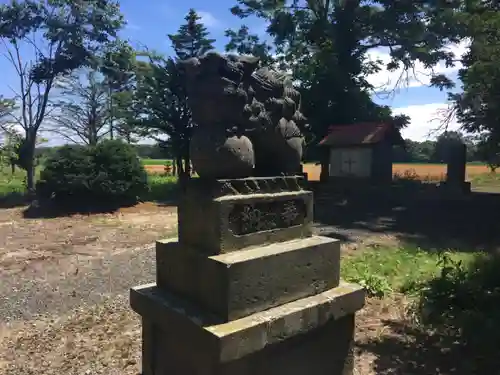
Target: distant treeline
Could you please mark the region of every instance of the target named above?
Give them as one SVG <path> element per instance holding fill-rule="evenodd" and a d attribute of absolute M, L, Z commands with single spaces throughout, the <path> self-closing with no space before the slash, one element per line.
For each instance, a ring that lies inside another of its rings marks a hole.
<path fill-rule="evenodd" d="M 405 140 L 405 147 L 400 146 L 396 146 L 393 151 L 393 161 L 397 163 L 445 163 L 447 160 L 446 156 L 447 152 L 446 142 L 439 139 L 436 141 L 427 141 L 421 142 L 409 140 Z M 468 142 L 467 139 L 461 139 L 467 144 L 467 162 L 482 162 L 484 158 L 477 146 L 475 142 Z"/>
<path fill-rule="evenodd" d="M 163 148 L 156 144 L 152 145 L 144 144 L 136 144 L 138 145 L 133 145 L 139 157 L 147 159 L 171 159 L 172 155 L 170 149 L 166 148 Z M 38 159 L 42 159 L 47 157 L 51 155 L 58 147 L 45 147 L 41 146 L 36 149 L 35 155 Z M 87 147 L 82 145 L 83 146 L 73 146 L 76 147 Z"/>
<path fill-rule="evenodd" d="M 393 161 L 397 163 L 442 163 L 446 162 L 446 158 L 447 140 L 442 137 L 434 141 L 427 141 L 421 142 L 409 140 L 405 140 L 405 147 L 399 146 L 395 146 L 393 154 Z M 161 147 L 156 144 L 139 144 L 133 145 L 139 157 L 147 159 L 172 159 L 173 155 L 170 148 Z M 484 161 L 475 143 L 466 139 L 462 138 L 461 141 L 467 143 L 467 162 L 475 162 Z M 44 158 L 50 155 L 57 147 L 38 147 L 36 150 L 36 156 L 39 158 Z M 315 161 L 313 157 L 310 161 Z M 314 155 L 314 152 L 309 153 Z"/>

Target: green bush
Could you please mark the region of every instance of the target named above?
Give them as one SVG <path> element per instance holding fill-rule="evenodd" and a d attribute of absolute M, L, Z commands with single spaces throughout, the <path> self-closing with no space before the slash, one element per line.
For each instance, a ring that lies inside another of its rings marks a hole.
<path fill-rule="evenodd" d="M 118 140 L 106 140 L 93 147 L 86 148 L 71 146 L 65 146 L 60 148 L 48 158 L 37 185 L 37 193 L 41 202 L 51 201 L 58 206 L 70 209 L 94 209 L 120 206 L 136 203 L 148 190 L 147 173 L 131 146 Z"/>

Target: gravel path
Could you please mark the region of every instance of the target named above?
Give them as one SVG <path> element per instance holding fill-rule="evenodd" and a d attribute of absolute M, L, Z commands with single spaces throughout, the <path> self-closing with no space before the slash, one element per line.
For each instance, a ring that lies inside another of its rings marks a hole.
<path fill-rule="evenodd" d="M 41 275 L 35 271 L 18 273 L 12 275 L 0 274 L 0 321 L 8 321 L 20 319 L 29 320 L 40 314 L 57 314 L 66 312 L 77 306 L 96 304 L 111 295 L 127 295 L 130 287 L 141 284 L 153 282 L 155 278 L 155 265 L 154 244 L 147 246 L 108 256 L 99 259 L 79 260 L 74 259 L 65 263 L 63 266 L 55 264 L 44 266 L 47 275 Z M 62 274 L 61 267 L 66 271 Z"/>
<path fill-rule="evenodd" d="M 0 321 L 29 320 L 41 314 L 62 314 L 78 306 L 92 305 L 100 302 L 110 296 L 127 296 L 131 286 L 154 282 L 156 271 L 154 244 L 133 249 L 129 249 L 100 258 L 82 260 L 74 258 L 58 264 L 43 263 L 41 269 L 37 270 L 33 269 L 13 274 L 0 273 Z M 316 228 L 318 234 L 341 239 L 360 240 L 370 235 L 365 231 L 347 230 L 323 225 Z"/>

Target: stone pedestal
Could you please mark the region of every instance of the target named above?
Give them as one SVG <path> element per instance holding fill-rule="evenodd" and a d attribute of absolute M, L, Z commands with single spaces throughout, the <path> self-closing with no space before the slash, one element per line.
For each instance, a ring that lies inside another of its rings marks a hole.
<path fill-rule="evenodd" d="M 179 206 L 179 239 L 158 241 L 156 247 L 157 283 L 131 288 L 131 307 L 143 317 L 143 375 L 217 375 L 222 374 L 255 375 L 280 374 L 343 375 L 352 374 L 353 358 L 354 315 L 364 304 L 364 291 L 358 286 L 340 281 L 340 245 L 338 240 L 312 235 L 312 193 L 304 189 L 303 176 L 209 181 L 195 179 L 188 182 Z"/>
<path fill-rule="evenodd" d="M 461 143 L 454 143 L 449 146 L 448 153 L 446 181 L 440 184 L 441 191 L 445 199 L 459 199 L 468 196 L 471 192 L 471 183 L 466 180 L 466 163 L 467 149 L 465 144 Z"/>

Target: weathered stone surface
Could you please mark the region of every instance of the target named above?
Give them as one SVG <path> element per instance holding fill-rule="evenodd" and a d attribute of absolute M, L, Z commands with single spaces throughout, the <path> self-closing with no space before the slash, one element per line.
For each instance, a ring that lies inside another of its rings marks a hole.
<path fill-rule="evenodd" d="M 267 375 L 283 373 L 297 375 L 313 374 L 318 375 L 347 375 L 352 373 L 352 342 L 354 334 L 354 313 L 363 307 L 365 298 L 363 289 L 355 285 L 342 283 L 337 287 L 319 294 L 283 305 L 230 322 L 221 324 L 215 316 L 201 312 L 187 302 L 161 290 L 154 284 L 133 288 L 130 295 L 132 308 L 142 316 L 148 327 L 144 345 L 151 349 L 144 362 L 143 375 L 191 374 L 201 375 L 238 374 L 247 375 L 256 374 Z"/>
<path fill-rule="evenodd" d="M 297 375 L 352 375 L 354 370 L 354 313 L 336 320 L 331 320 L 323 326 L 305 334 L 299 335 L 270 346 L 261 351 L 238 360 L 223 364 L 217 374 L 232 375 L 236 374 L 241 375 L 274 375 L 278 374 Z"/>
<path fill-rule="evenodd" d="M 245 177 L 250 176 L 253 172 L 255 162 L 253 146 L 250 140 L 245 135 L 230 134 L 224 129 L 199 127 L 194 129 L 190 144 L 190 152 L 191 160 L 195 169 L 198 174 L 212 179 L 228 177 Z"/>
<path fill-rule="evenodd" d="M 156 250 L 158 287 L 187 296 L 202 307 L 214 313 L 225 321 L 236 319 L 295 300 L 313 295 L 338 286 L 340 278 L 340 241 L 324 237 L 315 236 L 305 239 L 295 240 L 214 256 L 207 257 L 192 249 L 184 247 L 175 240 L 158 241 Z"/>
<path fill-rule="evenodd" d="M 219 179 L 197 178 L 190 179 L 186 183 L 186 196 L 200 196 L 206 199 L 213 199 L 225 196 L 260 194 L 266 194 L 302 191 L 306 190 L 307 180 L 302 174 L 295 176 L 256 177 L 233 179 Z"/>
<path fill-rule="evenodd" d="M 221 194 L 219 190 L 209 190 L 215 187 L 230 190 L 237 186 L 245 186 L 245 183 L 238 185 L 239 181 L 225 184 L 206 184 L 209 188 L 208 192 L 203 189 L 203 183 L 188 184 L 178 208 L 178 221 L 179 241 L 194 248 L 207 255 L 212 255 L 234 251 L 250 246 L 264 245 L 271 243 L 312 236 L 313 198 L 312 192 L 296 188 L 301 190 L 287 191 L 283 186 L 283 191 L 270 193 L 261 192 L 255 193 L 238 194 L 234 191 L 227 195 L 220 195 L 216 198 L 206 193 Z M 262 179 L 260 183 L 269 190 L 276 191 L 279 185 Z M 284 185 L 288 181 L 296 182 L 299 180 L 284 180 L 277 180 Z M 261 189 L 255 191 L 265 191 Z"/>
<path fill-rule="evenodd" d="M 448 145 L 447 156 L 447 169 L 446 182 L 451 185 L 454 184 L 461 186 L 465 182 L 466 176 L 467 150 L 467 146 L 461 142 L 453 142 Z"/>
<path fill-rule="evenodd" d="M 299 171 L 304 142 L 303 130 L 308 129 L 307 120 L 301 112 L 301 96 L 299 91 L 293 87 L 293 80 L 288 75 L 267 67 L 258 67 L 259 58 L 246 56 L 222 55 L 211 51 L 203 56 L 189 59 L 179 63 L 186 73 L 186 87 L 193 119 L 198 125 L 198 129 L 204 129 L 208 133 L 215 132 L 219 134 L 217 143 L 209 136 L 202 147 L 194 147 L 191 151 L 193 165 L 201 177 L 220 177 L 235 178 L 245 174 L 243 170 L 247 170 L 247 151 L 230 152 L 229 164 L 219 162 L 228 149 L 235 151 L 226 140 L 230 140 L 231 134 L 241 134 L 247 136 L 253 144 L 256 154 L 255 174 L 267 176 L 285 174 L 295 174 Z M 233 166 L 241 165 L 243 169 L 239 170 Z"/>

